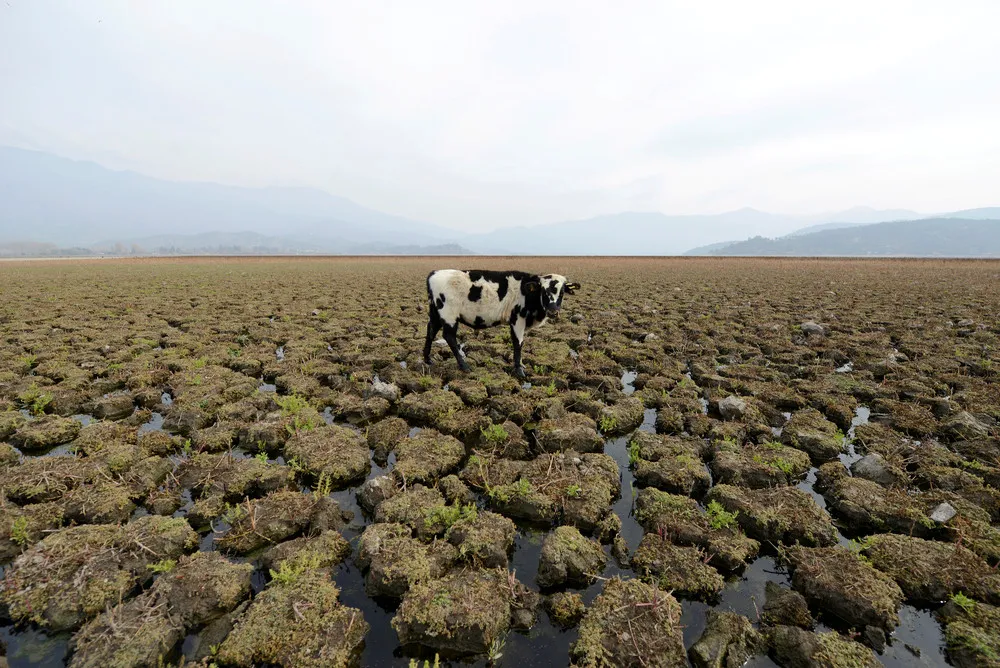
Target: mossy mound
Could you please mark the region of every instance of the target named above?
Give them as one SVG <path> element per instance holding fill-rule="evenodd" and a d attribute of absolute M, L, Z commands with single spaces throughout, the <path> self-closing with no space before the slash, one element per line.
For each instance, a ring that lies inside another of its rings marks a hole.
<path fill-rule="evenodd" d="M 41 540 L 43 536 L 62 525 L 64 517 L 62 507 L 57 503 L 42 503 L 19 507 L 0 497 L 0 563 L 5 563 L 19 554 L 25 549 Z"/>
<path fill-rule="evenodd" d="M 98 399 L 93 402 L 93 415 L 99 419 L 118 420 L 123 419 L 132 414 L 135 408 L 135 401 L 132 395 L 127 392 L 114 392 Z"/>
<path fill-rule="evenodd" d="M 680 604 L 668 593 L 638 580 L 625 580 L 615 577 L 606 582 L 602 592 L 587 611 L 580 625 L 579 637 L 570 650 L 574 666 L 601 668 L 614 666 L 675 668 L 688 665 L 682 634 Z"/>
<path fill-rule="evenodd" d="M 398 408 L 400 416 L 415 423 L 430 426 L 451 413 L 462 411 L 465 407 L 461 398 L 454 393 L 441 389 L 424 392 L 407 394 L 400 402 Z"/>
<path fill-rule="evenodd" d="M 402 598 L 412 586 L 442 577 L 458 557 L 458 550 L 448 542 L 436 541 L 429 545 L 413 538 L 410 528 L 401 524 L 372 524 L 367 527 L 360 540 L 357 564 L 366 574 L 365 581 L 367 593 L 372 596 Z"/>
<path fill-rule="evenodd" d="M 707 490 L 711 483 L 711 478 L 701 458 L 703 442 L 699 440 L 646 433 L 638 430 L 629 441 L 630 462 L 634 467 L 635 478 L 640 485 L 655 487 L 663 491 L 700 498 Z"/>
<path fill-rule="evenodd" d="M 246 554 L 267 545 L 278 543 L 303 532 L 309 525 L 315 501 L 311 496 L 295 491 L 277 491 L 257 500 L 247 500 L 241 504 L 231 506 L 226 518 L 231 527 L 215 541 L 219 549 L 230 554 Z"/>
<path fill-rule="evenodd" d="M 783 443 L 807 452 L 814 462 L 819 463 L 836 459 L 838 455 L 844 452 L 844 438 L 837 426 L 828 420 L 817 410 L 813 408 L 808 408 L 795 412 L 783 428 L 781 439 Z"/>
<path fill-rule="evenodd" d="M 758 542 L 744 535 L 733 517 L 711 517 L 692 499 L 647 488 L 640 491 L 636 505 L 636 518 L 647 531 L 662 535 L 677 545 L 700 547 L 711 556 L 710 564 L 726 571 L 738 570 L 757 555 L 759 548 Z"/>
<path fill-rule="evenodd" d="M 68 418 L 49 415 L 24 423 L 9 438 L 10 442 L 25 452 L 38 452 L 47 450 L 53 447 L 73 441 L 81 431 L 82 426 L 78 421 Z"/>
<path fill-rule="evenodd" d="M 458 549 L 458 555 L 460 559 L 476 567 L 491 568 L 506 568 L 508 564 L 508 556 L 513 546 L 517 528 L 509 518 L 487 511 L 480 511 L 473 517 L 461 518 L 451 526 L 446 535 L 447 540 Z"/>
<path fill-rule="evenodd" d="M 952 664 L 961 668 L 997 668 L 1000 664 L 1000 633 L 996 633 L 1000 626 L 1000 608 L 956 597 L 937 611 L 936 618 L 944 627 L 944 634 L 948 658 Z"/>
<path fill-rule="evenodd" d="M 873 651 L 861 644 L 843 637 L 836 632 L 816 633 L 792 626 L 777 626 L 768 633 L 772 649 L 771 654 L 780 665 L 786 668 L 877 668 L 882 665 L 877 659 Z"/>
<path fill-rule="evenodd" d="M 969 597 L 996 604 L 1000 601 L 1000 575 L 979 556 L 962 546 L 895 534 L 883 534 L 869 537 L 865 540 L 863 553 L 876 568 L 892 577 L 902 589 L 908 600 L 918 603 L 936 603 L 961 592 Z"/>
<path fill-rule="evenodd" d="M 625 397 L 611 406 L 603 407 L 597 419 L 598 425 L 602 433 L 609 436 L 626 434 L 638 428 L 644 420 L 645 404 L 637 397 Z"/>
<path fill-rule="evenodd" d="M 793 587 L 825 614 L 829 614 L 858 629 L 872 626 L 891 633 L 899 621 L 897 611 L 903 599 L 903 592 L 889 576 L 875 569 L 857 554 L 842 547 L 809 548 L 792 547 L 784 554 L 793 572 Z"/>
<path fill-rule="evenodd" d="M 283 568 L 299 571 L 315 568 L 329 568 L 346 560 L 351 555 L 351 545 L 337 530 L 326 530 L 315 536 L 305 536 L 282 542 L 267 550 L 261 557 L 263 567 L 269 570 L 279 571 Z"/>
<path fill-rule="evenodd" d="M 336 489 L 340 489 L 364 478 L 370 470 L 369 450 L 366 440 L 351 428 L 335 425 L 325 425 L 314 429 L 301 431 L 287 441 L 284 452 L 289 461 L 294 459 L 305 472 L 316 479 L 322 476 Z"/>
<path fill-rule="evenodd" d="M 767 646 L 766 639 L 757 632 L 746 617 L 735 613 L 709 610 L 707 614 L 706 627 L 702 635 L 689 650 L 688 654 L 695 668 L 723 668 L 744 666 L 751 657 L 765 653 Z"/>
<path fill-rule="evenodd" d="M 130 497 L 129 491 L 125 486 L 103 479 L 96 483 L 78 486 L 67 492 L 60 501 L 66 518 L 79 524 L 91 524 L 122 523 L 127 522 L 136 506 Z"/>
<path fill-rule="evenodd" d="M 58 500 L 67 492 L 76 487 L 93 481 L 100 475 L 102 468 L 97 462 L 71 456 L 52 456 L 48 457 L 26 459 L 17 466 L 0 469 L 0 488 L 8 499 L 19 504 L 39 503 Z"/>
<path fill-rule="evenodd" d="M 290 468 L 269 462 L 263 462 L 255 458 L 240 459 L 229 454 L 212 454 L 205 453 L 196 455 L 182 463 L 178 470 L 177 476 L 179 484 L 184 488 L 191 488 L 193 497 L 218 497 L 231 502 L 238 502 L 247 497 L 258 497 L 270 492 L 289 487 L 294 483 L 294 475 Z"/>
<path fill-rule="evenodd" d="M 570 628 L 577 625 L 587 610 L 581 595 L 575 592 L 557 592 L 545 597 L 543 604 L 550 618 L 554 624 L 562 628 Z"/>
<path fill-rule="evenodd" d="M 761 612 L 761 624 L 765 626 L 795 626 L 811 630 L 814 626 L 814 621 L 808 609 L 808 605 L 804 597 L 796 591 L 783 587 L 769 580 L 765 586 L 765 603 Z"/>
<path fill-rule="evenodd" d="M 365 430 L 366 439 L 369 447 L 373 449 L 373 457 L 375 462 L 382 466 L 386 464 L 389 455 L 395 447 L 397 443 L 407 436 L 411 428 L 401 417 L 389 417 L 369 426 Z"/>
<path fill-rule="evenodd" d="M 925 537 L 933 535 L 937 529 L 937 525 L 930 517 L 935 505 L 899 489 L 887 489 L 871 481 L 850 477 L 842 477 L 834 482 L 824 494 L 831 510 L 844 520 L 855 532 L 869 532 L 892 531 Z"/>
<path fill-rule="evenodd" d="M 758 444 L 749 443 L 743 446 L 732 442 L 718 441 L 713 444 L 712 457 L 709 465 L 716 483 L 728 484 L 759 489 L 793 484 L 804 476 L 811 466 L 809 456 L 800 450 L 773 442 Z"/>
<path fill-rule="evenodd" d="M 797 544 L 812 546 L 828 546 L 837 543 L 836 530 L 828 513 L 817 505 L 815 501 L 808 493 L 793 487 L 780 487 L 769 489 L 748 489 L 727 485 L 717 485 L 710 490 L 706 500 L 710 503 L 715 500 L 727 511 L 736 515 L 736 521 L 748 536 L 762 542 Z"/>
<path fill-rule="evenodd" d="M 573 526 L 560 526 L 547 534 L 543 542 L 538 568 L 537 580 L 539 587 L 550 588 L 571 585 L 587 585 L 602 573 L 607 560 L 601 545 L 596 541 L 585 537 Z"/>
<path fill-rule="evenodd" d="M 359 610 L 344 606 L 339 601 L 339 590 L 323 570 L 308 570 L 289 581 L 273 582 L 256 597 L 218 649 L 217 660 L 224 665 L 247 667 L 264 664 L 287 667 L 344 668 L 356 665 L 364 646 L 365 637 L 370 627 Z"/>
<path fill-rule="evenodd" d="M 128 597 L 135 586 L 150 578 L 149 564 L 175 558 L 197 545 L 197 535 L 184 519 L 144 516 L 120 527 L 109 525 L 83 525 L 64 529 L 48 536 L 16 559 L 5 575 L 0 593 L 0 601 L 9 606 L 11 617 L 18 621 L 33 621 L 57 631 L 74 628 L 114 603 Z"/>
<path fill-rule="evenodd" d="M 529 461 L 489 458 L 478 455 L 471 456 L 459 476 L 471 487 L 485 493 L 491 508 L 509 517 L 543 523 L 561 522 L 574 525 L 587 534 L 593 532 L 608 513 L 614 500 L 620 492 L 619 468 L 613 458 L 602 453 L 562 453 L 545 455 Z"/>
<path fill-rule="evenodd" d="M 418 537 L 427 540 L 443 535 L 458 520 L 475 512 L 475 506 L 447 506 L 443 496 L 438 489 L 416 484 L 404 491 L 385 500 L 378 505 L 375 512 L 375 522 L 380 523 L 395 523 L 407 525 Z"/>
<path fill-rule="evenodd" d="M 603 450 L 604 441 L 597 432 L 597 425 L 590 417 L 577 413 L 568 413 L 561 418 L 544 419 L 539 422 L 535 433 L 537 445 L 544 452 L 552 453 L 570 450 L 581 452 L 599 452 Z"/>
<path fill-rule="evenodd" d="M 393 472 L 406 484 L 418 483 L 431 484 L 440 477 L 458 469 L 466 454 L 465 446 L 456 438 L 442 434 L 433 429 L 423 429 L 414 436 L 405 438 L 398 442 L 395 447 L 397 459 Z"/>
<path fill-rule="evenodd" d="M 398 634 L 402 644 L 416 644 L 456 655 L 475 655 L 487 653 L 516 621 L 518 626 L 525 627 L 522 610 L 532 619 L 539 597 L 504 570 L 463 570 L 410 588 L 392 621 L 392 625 Z"/>
<path fill-rule="evenodd" d="M 200 552 L 188 557 L 182 557 L 177 564 L 155 582 L 149 591 L 132 600 L 109 609 L 85 625 L 73 639 L 75 650 L 70 666 L 101 668 L 105 666 L 121 667 L 162 665 L 170 651 L 183 639 L 185 631 L 200 627 L 232 610 L 249 595 L 252 566 L 232 564 L 217 553 Z"/>
<path fill-rule="evenodd" d="M 699 548 L 687 546 L 678 546 L 654 533 L 647 533 L 643 537 L 636 551 L 632 556 L 630 564 L 639 576 L 663 590 L 673 592 L 679 596 L 702 599 L 712 599 L 721 592 L 726 582 L 718 571 L 706 562 L 706 554 Z"/>
<path fill-rule="evenodd" d="M 12 446 L 6 443 L 0 443 L 0 468 L 10 467 L 19 463 L 21 457 L 19 452 Z"/>

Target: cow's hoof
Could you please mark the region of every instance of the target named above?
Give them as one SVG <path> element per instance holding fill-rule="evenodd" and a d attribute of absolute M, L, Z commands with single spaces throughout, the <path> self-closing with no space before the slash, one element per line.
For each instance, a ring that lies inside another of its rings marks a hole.
<path fill-rule="evenodd" d="M 514 371 L 514 375 L 518 378 L 522 380 L 526 379 L 526 374 L 523 367 L 515 367 Z"/>
<path fill-rule="evenodd" d="M 460 371 L 467 373 L 471 370 L 468 364 L 464 363 L 460 363 L 458 366 Z"/>

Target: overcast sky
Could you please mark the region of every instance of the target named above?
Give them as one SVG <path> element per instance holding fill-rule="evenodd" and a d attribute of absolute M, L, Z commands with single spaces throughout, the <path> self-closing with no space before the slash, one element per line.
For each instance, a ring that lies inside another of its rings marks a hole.
<path fill-rule="evenodd" d="M 253 185 L 306 185 L 318 187 L 377 209 L 471 231 L 578 218 L 625 210 L 656 210 L 668 213 L 715 213 L 747 206 L 786 213 L 822 212 L 862 205 L 933 212 L 1000 204 L 1000 3 L 996 0 L 835 2 L 489 2 L 186 0 L 2 0 L 0 15 L 0 144 L 34 148 L 165 178 Z"/>

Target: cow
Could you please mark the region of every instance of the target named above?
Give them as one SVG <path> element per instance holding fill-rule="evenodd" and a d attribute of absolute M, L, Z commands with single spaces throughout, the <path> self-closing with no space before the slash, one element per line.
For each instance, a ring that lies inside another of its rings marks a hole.
<path fill-rule="evenodd" d="M 438 332 L 443 328 L 443 337 L 449 346 L 461 370 L 468 372 L 469 368 L 457 339 L 458 323 L 477 329 L 506 324 L 510 327 L 515 375 L 523 379 L 525 374 L 521 358 L 522 346 L 527 330 L 545 323 L 548 318 L 558 316 L 564 294 L 572 294 L 581 287 L 579 283 L 571 282 L 564 276 L 556 274 L 537 275 L 519 271 L 462 270 L 443 269 L 430 272 L 426 281 L 429 304 L 429 319 L 424 350 L 424 363 L 431 365 L 431 346 Z"/>

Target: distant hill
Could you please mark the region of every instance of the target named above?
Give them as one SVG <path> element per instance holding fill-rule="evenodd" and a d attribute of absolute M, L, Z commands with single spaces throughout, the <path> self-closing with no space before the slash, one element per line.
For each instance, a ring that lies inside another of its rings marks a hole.
<path fill-rule="evenodd" d="M 974 257 L 1000 257 L 1000 220 L 975 220 L 955 218 L 934 218 L 922 220 L 891 222 L 826 230 L 774 239 L 756 237 L 724 247 L 712 254 L 724 256 L 791 256 Z"/>
<path fill-rule="evenodd" d="M 866 225 L 867 223 L 825 223 L 813 225 L 797 230 L 785 236 L 784 238 L 804 235 L 822 231 L 855 227 Z"/>
<path fill-rule="evenodd" d="M 318 190 L 305 188 L 248 188 L 208 183 L 166 181 L 127 171 L 113 171 L 94 163 L 71 160 L 39 152 L 0 146 L 0 241 L 30 241 L 82 246 L 168 234 L 251 233 L 268 236 L 305 237 L 326 244 L 392 243 L 398 245 L 429 245 L 453 242 L 457 232 L 438 226 L 378 212 Z"/>

